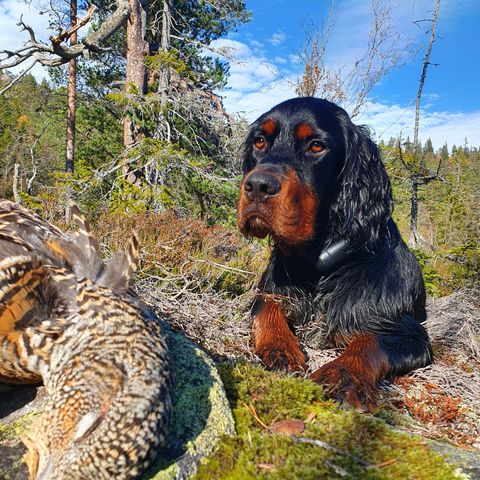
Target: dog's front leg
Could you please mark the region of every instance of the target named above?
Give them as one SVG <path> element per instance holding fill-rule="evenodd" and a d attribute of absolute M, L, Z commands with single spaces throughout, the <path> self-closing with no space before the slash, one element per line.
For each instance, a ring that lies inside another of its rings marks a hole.
<path fill-rule="evenodd" d="M 336 359 L 327 363 L 312 374 L 311 379 L 324 386 L 325 395 L 357 407 L 362 404 L 371 405 L 375 403 L 378 382 L 387 376 L 390 370 L 391 366 L 388 356 L 380 345 L 377 337 L 372 334 L 360 334 L 354 338 L 341 355 Z"/>
<path fill-rule="evenodd" d="M 290 329 L 285 315 L 282 311 L 279 303 L 268 299 L 261 299 L 257 305 L 253 321 L 252 338 L 255 351 L 267 368 L 272 369 L 284 369 L 291 371 L 306 370 L 305 356 L 300 349 L 299 340 Z"/>

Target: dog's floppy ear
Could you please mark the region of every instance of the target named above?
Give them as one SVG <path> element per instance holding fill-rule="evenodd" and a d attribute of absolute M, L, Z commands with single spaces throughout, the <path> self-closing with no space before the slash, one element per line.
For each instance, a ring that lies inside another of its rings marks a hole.
<path fill-rule="evenodd" d="M 337 233 L 348 240 L 353 245 L 365 244 L 372 245 L 377 241 L 381 227 L 385 225 L 391 215 L 393 207 L 393 200 L 390 182 L 381 159 L 379 148 L 370 138 L 366 128 L 354 125 L 348 117 L 340 119 L 344 131 L 345 153 L 345 162 L 339 178 L 340 182 L 338 195 L 336 200 L 332 206 L 331 215 L 333 226 Z"/>
<path fill-rule="evenodd" d="M 242 171 L 244 175 L 254 168 L 255 162 L 252 153 L 252 149 L 253 139 L 254 135 L 253 132 L 255 128 L 258 124 L 258 120 L 250 125 L 249 131 L 247 136 L 243 144 L 241 149 L 242 155 Z"/>

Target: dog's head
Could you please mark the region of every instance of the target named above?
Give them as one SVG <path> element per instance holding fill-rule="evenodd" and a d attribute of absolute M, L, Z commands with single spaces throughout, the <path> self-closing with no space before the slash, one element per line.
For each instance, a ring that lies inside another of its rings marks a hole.
<path fill-rule="evenodd" d="M 311 97 L 288 100 L 278 105 L 260 117 L 252 124 L 244 146 L 243 177 L 238 206 L 238 225 L 243 235 L 263 238 L 269 235 L 286 251 L 317 239 L 327 242 L 339 237 L 347 239 L 351 244 L 375 242 L 381 229 L 390 216 L 392 208 L 391 187 L 379 154 L 378 148 L 370 139 L 364 128 L 354 125 L 345 111 L 331 102 Z"/>

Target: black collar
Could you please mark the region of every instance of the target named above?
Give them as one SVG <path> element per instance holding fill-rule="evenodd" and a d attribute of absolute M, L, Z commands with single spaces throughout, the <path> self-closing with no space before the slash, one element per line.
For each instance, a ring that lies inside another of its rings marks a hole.
<path fill-rule="evenodd" d="M 352 246 L 348 240 L 344 238 L 336 240 L 318 254 L 314 260 L 317 271 L 323 275 L 326 275 L 332 272 L 335 267 L 336 267 L 355 253 L 365 248 L 366 243 L 356 246 Z M 390 218 L 382 229 L 383 231 L 381 235 L 383 235 L 390 246 L 390 248 L 394 248 L 401 240 L 398 228 L 392 219 Z"/>
<path fill-rule="evenodd" d="M 329 273 L 339 264 L 361 248 L 364 247 L 356 248 L 352 247 L 346 239 L 341 239 L 334 242 L 327 248 L 321 251 L 316 260 L 315 265 L 318 272 L 324 275 Z"/>

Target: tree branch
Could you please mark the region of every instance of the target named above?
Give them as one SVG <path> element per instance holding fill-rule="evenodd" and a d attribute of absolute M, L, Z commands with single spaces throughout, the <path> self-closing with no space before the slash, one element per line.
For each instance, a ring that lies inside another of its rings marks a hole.
<path fill-rule="evenodd" d="M 30 71 L 37 62 L 36 63 L 36 59 L 29 67 L 24 70 L 18 75 L 6 86 L 2 89 L 0 91 L 0 95 L 2 95 L 12 87 L 22 78 Z"/>
<path fill-rule="evenodd" d="M 29 39 L 24 46 L 16 50 L 0 50 L 0 71 L 19 65 L 29 58 L 33 58 L 37 62 L 45 66 L 52 67 L 60 66 L 81 55 L 85 55 L 89 52 L 100 52 L 106 49 L 100 45 L 123 25 L 130 15 L 131 9 L 128 0 L 116 0 L 117 9 L 106 18 L 96 31 L 90 32 L 81 43 L 69 46 L 65 43 L 73 33 L 90 21 L 96 8 L 93 4 L 87 12 L 86 16 L 74 27 L 55 36 L 50 37 L 50 43 L 37 41 L 34 30 L 20 19 L 19 25 L 22 31 L 28 31 Z"/>
<path fill-rule="evenodd" d="M 88 10 L 84 18 L 83 18 L 71 28 L 63 32 L 59 35 L 55 36 L 51 36 L 50 39 L 53 45 L 59 44 L 64 41 L 69 40 L 71 36 L 90 21 L 91 17 L 96 10 L 97 7 L 93 4 Z"/>

